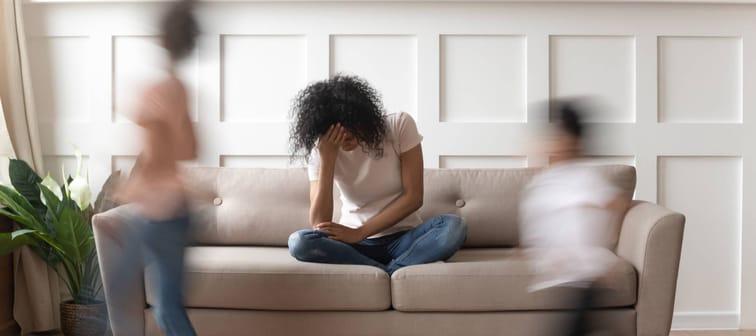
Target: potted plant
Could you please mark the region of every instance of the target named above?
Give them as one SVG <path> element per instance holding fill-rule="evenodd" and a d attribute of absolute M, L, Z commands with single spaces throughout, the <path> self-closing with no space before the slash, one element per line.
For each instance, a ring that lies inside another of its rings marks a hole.
<path fill-rule="evenodd" d="M 98 299 L 101 288 L 100 274 L 91 224 L 91 218 L 94 213 L 105 210 L 114 204 L 107 204 L 107 194 L 121 174 L 117 171 L 109 178 L 98 198 L 95 211 L 90 203 L 91 195 L 87 178 L 81 174 L 81 154 L 77 151 L 78 169 L 75 177 L 69 177 L 61 186 L 48 175 L 43 179 L 33 171 L 26 162 L 19 160 L 10 160 L 9 171 L 12 187 L 0 185 L 0 214 L 12 219 L 18 226 L 14 232 L 0 234 L 0 255 L 7 254 L 22 246 L 28 246 L 54 270 L 65 284 L 72 300 L 61 303 L 61 330 L 65 336 L 74 336 L 103 335 L 107 328 L 107 313 L 105 303 Z"/>

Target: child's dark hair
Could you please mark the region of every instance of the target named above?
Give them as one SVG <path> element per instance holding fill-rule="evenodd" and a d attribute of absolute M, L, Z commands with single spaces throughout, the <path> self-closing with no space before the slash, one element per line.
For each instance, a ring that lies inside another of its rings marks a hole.
<path fill-rule="evenodd" d="M 363 149 L 375 157 L 381 157 L 383 153 L 383 143 L 387 130 L 380 94 L 365 80 L 355 76 L 337 75 L 335 77 L 310 84 L 295 97 L 292 110 L 292 117 L 293 121 L 290 132 L 290 140 L 293 158 L 300 156 L 308 159 L 320 136 L 327 132 L 330 126 L 339 123 L 356 137 Z"/>
<path fill-rule="evenodd" d="M 162 43 L 165 48 L 173 60 L 181 60 L 190 53 L 195 47 L 197 37 L 200 31 L 199 26 L 193 14 L 195 0 L 178 0 L 172 4 L 162 18 L 160 26 L 162 34 Z"/>
<path fill-rule="evenodd" d="M 582 120 L 582 114 L 575 101 L 550 101 L 550 119 L 559 129 L 578 139 L 582 139 L 584 135 L 584 126 Z"/>

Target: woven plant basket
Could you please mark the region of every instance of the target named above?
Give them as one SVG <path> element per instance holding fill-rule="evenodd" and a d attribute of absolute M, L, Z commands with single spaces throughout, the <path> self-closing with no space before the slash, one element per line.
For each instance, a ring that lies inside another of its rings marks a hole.
<path fill-rule="evenodd" d="M 60 304 L 61 332 L 66 336 L 103 336 L 107 328 L 107 313 L 106 304 L 102 302 L 86 305 L 74 304 L 71 300 Z"/>

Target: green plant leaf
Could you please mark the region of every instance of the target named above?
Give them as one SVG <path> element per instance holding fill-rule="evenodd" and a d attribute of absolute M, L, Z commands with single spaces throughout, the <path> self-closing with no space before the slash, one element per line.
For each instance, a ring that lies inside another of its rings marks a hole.
<path fill-rule="evenodd" d="M 23 236 L 27 234 L 35 232 L 34 230 L 26 229 L 20 229 L 22 230 L 17 230 L 12 232 L 11 235 L 11 239 L 15 239 L 19 237 Z"/>
<path fill-rule="evenodd" d="M 47 207 L 48 211 L 52 211 L 55 215 L 56 219 L 60 214 L 64 208 L 64 204 L 62 200 L 58 198 L 56 194 L 46 186 L 41 184 L 40 183 L 39 187 L 43 196 L 47 203 Z"/>
<path fill-rule="evenodd" d="M 39 244 L 30 246 L 33 252 L 38 255 L 41 259 L 45 261 L 48 266 L 54 269 L 57 269 L 62 261 L 62 258 L 59 251 L 46 243 L 40 242 Z"/>
<path fill-rule="evenodd" d="M 35 231 L 33 235 L 37 239 L 45 243 L 39 245 L 44 246 L 47 253 L 45 256 L 47 258 L 53 258 L 50 260 L 57 260 L 62 257 L 63 249 L 60 243 L 56 241 L 51 237 L 47 234 L 43 232 Z M 51 254 L 55 256 L 51 256 Z"/>
<path fill-rule="evenodd" d="M 17 215 L 18 217 L 13 219 L 26 228 L 34 229 L 45 232 L 47 231 L 43 223 L 43 219 L 37 211 L 27 199 L 15 190 L 0 184 L 0 204 L 6 206 L 8 211 Z"/>
<path fill-rule="evenodd" d="M 82 213 L 75 207 L 63 207 L 59 217 L 54 218 L 54 223 L 57 234 L 56 240 L 61 246 L 61 259 L 62 272 L 59 272 L 70 292 L 72 297 L 76 298 L 82 295 L 82 282 L 85 276 L 85 267 L 87 260 L 87 256 L 94 252 L 95 246 L 92 237 L 92 231 Z"/>
<path fill-rule="evenodd" d="M 0 233 L 0 255 L 5 255 L 11 253 L 22 246 L 31 245 L 37 244 L 32 235 L 36 231 L 32 230 L 25 229 L 23 230 L 18 230 L 11 233 Z"/>
<path fill-rule="evenodd" d="M 38 185 L 43 180 L 24 160 L 11 159 L 9 165 L 9 175 L 12 185 L 18 192 L 21 195 L 28 200 L 31 205 L 36 209 L 38 213 L 43 214 L 46 209 L 40 198 L 40 191 Z"/>
<path fill-rule="evenodd" d="M 50 190 L 55 196 L 57 200 L 62 200 L 63 196 L 62 190 L 55 180 L 48 174 L 39 185 L 40 190 L 44 187 Z M 44 193 L 40 197 L 43 204 L 48 205 L 46 202 L 49 197 L 45 197 Z"/>
<path fill-rule="evenodd" d="M 28 218 L 24 217 L 12 212 L 5 209 L 0 208 L 0 215 L 4 216 L 19 224 L 20 226 L 25 228 L 32 227 L 33 227 L 33 224 L 28 224 Z"/>
<path fill-rule="evenodd" d="M 57 229 L 55 223 L 62 213 L 62 212 L 65 207 L 64 201 L 58 199 L 52 190 L 50 190 L 47 186 L 40 184 L 40 189 L 43 196 L 47 203 L 47 210 L 45 216 L 45 222 L 52 236 L 57 238 Z"/>
<path fill-rule="evenodd" d="M 58 198 L 55 192 L 49 188 L 56 188 L 49 182 L 50 187 L 41 184 L 42 180 L 24 161 L 12 160 L 10 168 L 14 189 L 0 184 L 0 206 L 0 215 L 4 215 L 17 223 L 22 229 L 14 232 L 0 235 L 0 252 L 12 251 L 20 246 L 27 245 L 51 267 L 55 270 L 66 286 L 77 303 L 93 303 L 101 288 L 95 245 L 89 220 L 91 209 L 84 213 L 72 198 L 66 186 L 61 186 L 62 199 Z M 42 204 L 42 198 L 46 201 L 47 205 Z M 67 184 L 71 183 L 70 176 Z"/>
<path fill-rule="evenodd" d="M 82 213 L 76 209 L 70 208 L 64 208 L 55 223 L 55 227 L 57 234 L 57 240 L 60 244 L 65 258 L 77 265 L 84 264 L 86 258 L 94 247 L 94 243 L 91 238 L 93 235 L 91 228 L 86 221 Z"/>
<path fill-rule="evenodd" d="M 101 291 L 102 285 L 96 251 L 93 250 L 87 258 L 87 261 L 84 266 L 83 274 L 79 294 L 73 299 L 78 303 L 87 304 L 95 302 L 100 291 Z"/>
<path fill-rule="evenodd" d="M 43 260 L 48 261 L 49 258 L 60 258 L 58 257 L 51 256 L 51 254 L 59 254 L 63 252 L 60 244 L 52 237 L 48 234 L 43 231 L 31 229 L 33 236 L 39 241 L 44 243 L 37 246 L 32 246 L 35 251 Z M 9 212 L 5 209 L 0 209 L 0 215 L 3 215 L 11 219 L 20 224 L 15 218 L 24 219 L 24 218 L 15 214 Z M 55 265 L 55 262 L 51 263 Z M 24 230 L 29 230 L 27 229 L 21 229 Z"/>
<path fill-rule="evenodd" d="M 68 289 L 70 294 L 74 297 L 78 296 L 80 285 L 81 272 L 79 266 L 68 259 L 62 259 L 60 263 L 61 267 L 54 268 L 56 272 L 66 285 Z"/>

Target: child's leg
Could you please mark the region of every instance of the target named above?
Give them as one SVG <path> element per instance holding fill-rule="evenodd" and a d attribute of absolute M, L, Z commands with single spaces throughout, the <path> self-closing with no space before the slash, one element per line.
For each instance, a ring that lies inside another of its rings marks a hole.
<path fill-rule="evenodd" d="M 184 272 L 184 253 L 187 240 L 189 221 L 188 217 L 173 220 L 149 223 L 145 228 L 143 237 L 146 247 L 148 267 L 150 267 L 151 281 L 155 295 L 154 310 L 156 319 L 161 329 L 168 335 L 192 336 L 196 334 L 187 315 L 183 300 Z"/>

